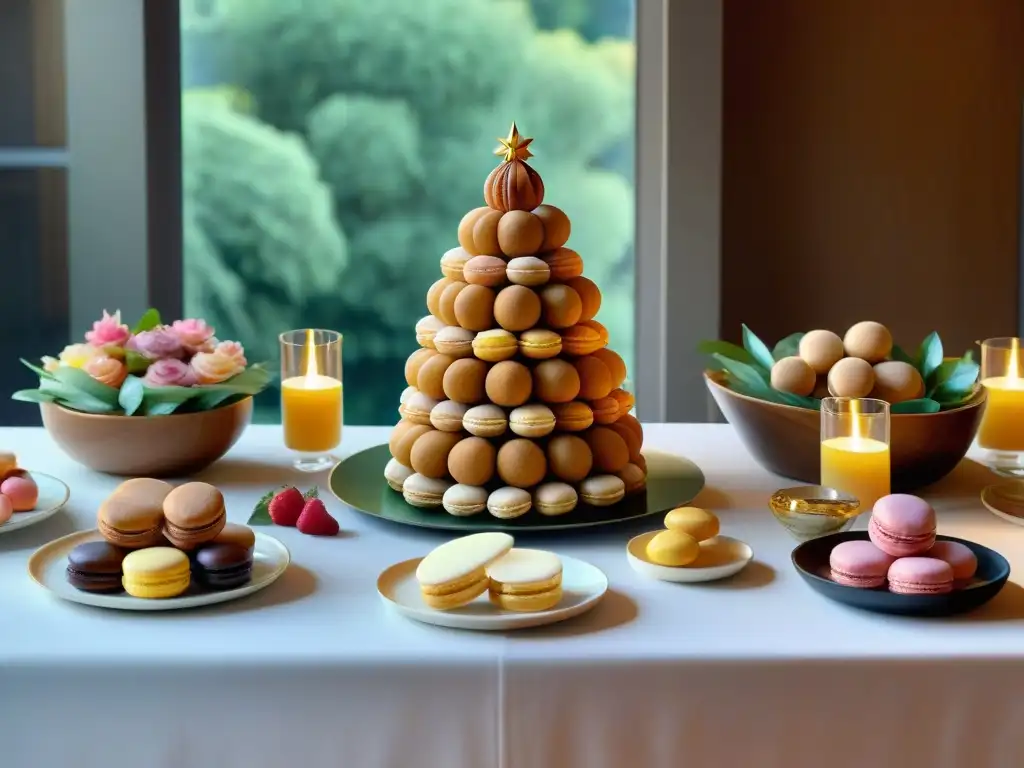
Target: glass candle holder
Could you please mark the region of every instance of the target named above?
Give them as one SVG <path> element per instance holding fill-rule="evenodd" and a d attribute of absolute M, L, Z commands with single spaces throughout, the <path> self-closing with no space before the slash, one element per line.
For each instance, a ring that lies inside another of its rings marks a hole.
<path fill-rule="evenodd" d="M 343 414 L 342 379 L 342 335 L 336 331 L 313 329 L 287 331 L 280 335 L 281 367 L 281 406 L 285 446 L 297 454 L 293 465 L 303 472 L 316 472 L 331 468 L 336 460 L 329 453 L 341 443 Z"/>
<path fill-rule="evenodd" d="M 821 401 L 821 485 L 848 494 L 860 502 L 857 514 L 871 510 L 878 499 L 890 493 L 890 414 L 888 402 L 876 399 L 827 397 Z"/>
<path fill-rule="evenodd" d="M 1021 368 L 1020 339 L 1013 337 L 985 339 L 981 344 L 981 383 L 987 390 L 987 401 L 977 438 L 979 446 L 987 452 L 987 460 L 994 468 L 1017 469 L 1024 468 L 1024 379 Z"/>

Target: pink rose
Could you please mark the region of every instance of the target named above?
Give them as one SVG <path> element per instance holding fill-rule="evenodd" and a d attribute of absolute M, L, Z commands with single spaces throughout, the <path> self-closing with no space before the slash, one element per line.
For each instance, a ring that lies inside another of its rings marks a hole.
<path fill-rule="evenodd" d="M 171 330 L 179 338 L 181 344 L 189 353 L 206 352 L 212 351 L 212 346 L 208 346 L 208 342 L 212 339 L 215 329 L 210 326 L 202 319 L 185 319 L 175 321 L 171 326 Z"/>
<path fill-rule="evenodd" d="M 242 345 L 235 341 L 220 341 L 216 346 L 214 351 L 218 353 L 234 359 L 238 362 L 239 366 L 244 369 L 247 365 L 244 349 Z"/>
<path fill-rule="evenodd" d="M 122 347 L 131 336 L 129 327 L 121 322 L 120 310 L 111 315 L 104 309 L 102 318 L 93 323 L 93 329 L 85 334 L 86 341 L 93 346 L 102 347 Z"/>
<path fill-rule="evenodd" d="M 218 351 L 210 353 L 198 353 L 192 358 L 191 365 L 199 384 L 216 384 L 227 380 L 245 370 L 244 357 L 241 365 L 237 358 Z"/>
<path fill-rule="evenodd" d="M 158 360 L 170 358 L 180 359 L 185 353 L 178 335 L 165 326 L 159 326 L 151 330 L 141 332 L 132 337 L 128 343 L 128 348 L 136 351 L 151 360 Z"/>
<path fill-rule="evenodd" d="M 196 377 L 191 367 L 180 359 L 166 358 L 155 362 L 148 367 L 144 377 L 145 382 L 154 386 L 176 386 L 189 387 L 195 385 Z"/>
<path fill-rule="evenodd" d="M 87 361 L 83 366 L 83 370 L 98 382 L 114 388 L 119 388 L 124 381 L 128 374 L 127 367 L 119 360 L 105 356 L 97 356 Z"/>

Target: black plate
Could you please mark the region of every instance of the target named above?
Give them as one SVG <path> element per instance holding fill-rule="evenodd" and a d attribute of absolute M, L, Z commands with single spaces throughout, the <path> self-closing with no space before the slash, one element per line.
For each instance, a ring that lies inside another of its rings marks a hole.
<path fill-rule="evenodd" d="M 908 616 L 948 616 L 974 610 L 992 599 L 1003 587 L 1009 578 L 1010 565 L 1003 556 L 991 549 L 971 541 L 943 535 L 936 536 L 937 540 L 960 542 L 970 548 L 978 559 L 978 568 L 972 584 L 944 595 L 906 595 L 891 593 L 886 588 L 862 589 L 838 584 L 829 578 L 830 569 L 829 560 L 832 548 L 843 541 L 870 540 L 866 531 L 847 531 L 833 534 L 805 542 L 792 551 L 793 565 L 805 581 L 817 592 L 830 599 L 856 608 L 879 613 Z"/>
<path fill-rule="evenodd" d="M 518 518 L 501 521 L 484 512 L 470 517 L 454 517 L 440 508 L 424 509 L 408 505 L 401 494 L 391 489 L 382 475 L 390 456 L 388 445 L 380 445 L 349 456 L 337 465 L 330 475 L 329 484 L 334 495 L 349 507 L 369 515 L 406 525 L 471 533 L 482 531 L 538 532 L 598 526 L 666 512 L 693 500 L 703 487 L 705 480 L 700 469 L 688 459 L 659 451 L 644 451 L 648 469 L 647 490 L 612 506 L 597 508 L 582 504 L 570 513 L 553 517 L 546 517 L 533 510 Z"/>

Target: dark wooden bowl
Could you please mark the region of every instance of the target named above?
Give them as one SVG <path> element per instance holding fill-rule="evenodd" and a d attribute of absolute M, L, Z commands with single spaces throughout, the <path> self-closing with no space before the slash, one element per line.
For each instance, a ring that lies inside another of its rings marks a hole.
<path fill-rule="evenodd" d="M 235 403 L 203 412 L 159 416 L 130 416 L 81 413 L 50 402 L 40 405 L 44 427 L 56 444 L 73 459 L 95 471 L 124 476 L 163 477 L 185 476 L 197 472 L 221 458 L 236 442 L 251 420 L 253 409 L 252 397 L 247 397 Z"/>
<path fill-rule="evenodd" d="M 811 484 L 820 483 L 820 412 L 761 400 L 737 393 L 723 385 L 721 373 L 706 371 L 705 378 L 708 388 L 726 419 L 736 430 L 747 449 L 762 466 L 777 474 Z M 966 404 L 958 408 L 931 414 L 896 414 L 891 416 L 890 440 L 891 456 L 891 487 L 893 492 L 909 492 L 934 483 L 949 473 L 965 457 L 979 427 L 986 400 L 985 389 L 980 387 L 978 393 Z"/>

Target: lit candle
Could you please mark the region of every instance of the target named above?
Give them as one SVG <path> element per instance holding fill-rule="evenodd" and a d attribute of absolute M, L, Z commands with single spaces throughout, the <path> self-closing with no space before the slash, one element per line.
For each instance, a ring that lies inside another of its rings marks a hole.
<path fill-rule="evenodd" d="M 1024 380 L 1020 376 L 1019 341 L 1013 337 L 1009 342 L 1009 349 L 1001 350 L 1007 355 L 999 355 L 997 347 L 987 351 L 983 345 L 983 362 L 982 383 L 987 391 L 987 402 L 978 436 L 978 444 L 987 450 L 1011 453 L 1024 452 Z M 1005 366 L 992 365 L 1000 357 L 1005 358 Z M 998 367 L 1002 367 L 1003 371 L 992 371 Z"/>
<path fill-rule="evenodd" d="M 282 415 L 285 445 L 292 450 L 308 453 L 330 451 L 341 442 L 342 416 L 342 383 L 337 379 L 319 373 L 313 329 L 307 333 L 305 374 L 282 380 Z"/>
<path fill-rule="evenodd" d="M 890 450 L 887 442 L 868 436 L 859 401 L 851 398 L 848 412 L 843 415 L 849 419 L 850 434 L 828 437 L 821 441 L 821 485 L 852 495 L 860 501 L 859 512 L 869 511 L 878 499 L 890 493 Z"/>

